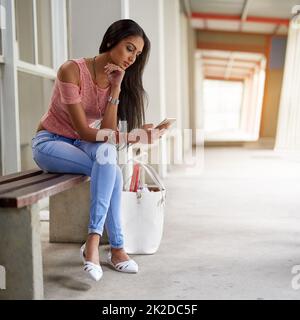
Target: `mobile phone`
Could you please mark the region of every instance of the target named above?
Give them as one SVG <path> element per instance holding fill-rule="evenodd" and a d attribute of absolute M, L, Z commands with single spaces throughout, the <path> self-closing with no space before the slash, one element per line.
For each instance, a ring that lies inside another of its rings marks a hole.
<path fill-rule="evenodd" d="M 160 129 L 160 127 L 166 124 L 172 125 L 175 121 L 176 123 L 176 118 L 166 118 L 156 126 L 155 129 Z"/>

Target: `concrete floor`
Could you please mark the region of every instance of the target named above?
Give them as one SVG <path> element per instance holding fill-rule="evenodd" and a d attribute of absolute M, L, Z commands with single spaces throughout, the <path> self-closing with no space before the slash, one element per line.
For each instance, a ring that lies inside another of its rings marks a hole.
<path fill-rule="evenodd" d="M 125 274 L 118 272 L 103 264 L 104 276 L 98 283 L 86 278 L 82 271 L 82 265 L 79 256 L 79 244 L 48 244 L 48 222 L 42 222 L 45 293 L 45 299 L 238 299 L 300 299 L 300 289 L 294 290 L 291 283 L 294 276 L 291 271 L 294 265 L 300 265 L 300 158 L 295 155 L 288 156 L 269 150 L 231 148 L 206 148 L 204 155 L 204 168 L 198 167 L 186 172 L 181 169 L 174 172 L 165 180 L 167 188 L 167 201 L 164 234 L 159 251 L 153 255 L 140 255 L 132 256 L 139 264 L 141 271 L 137 274 Z M 102 246 L 100 252 L 102 259 L 108 246 Z"/>

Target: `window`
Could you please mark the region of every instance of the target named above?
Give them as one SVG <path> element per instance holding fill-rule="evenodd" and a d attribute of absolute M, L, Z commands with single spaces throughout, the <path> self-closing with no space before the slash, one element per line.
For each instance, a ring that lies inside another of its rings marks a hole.
<path fill-rule="evenodd" d="M 44 0 L 36 2 L 37 22 L 38 46 L 38 63 L 49 67 L 53 69 L 53 62 L 52 33 L 51 10 L 51 0 Z"/>
<path fill-rule="evenodd" d="M 18 58 L 23 61 L 30 63 L 35 64 L 35 52 L 34 25 L 33 4 L 33 0 L 15 0 L 15 7 L 16 29 L 16 34 Z"/>
<path fill-rule="evenodd" d="M 51 0 L 35 1 L 37 0 L 15 0 L 16 20 L 16 38 L 18 46 L 17 50 L 19 59 L 25 62 L 42 65 L 53 68 L 52 30 L 51 13 L 52 7 Z"/>
<path fill-rule="evenodd" d="M 37 166 L 32 159 L 31 140 L 34 135 L 40 119 L 47 110 L 50 100 L 56 74 L 57 66 L 67 59 L 66 42 L 66 9 L 66 2 L 61 0 L 15 0 L 16 37 L 18 57 L 17 66 L 17 70 L 19 113 L 21 164 L 21 170 L 26 170 Z"/>
<path fill-rule="evenodd" d="M 66 0 L 0 0 L 0 26 L 3 26 L 3 15 L 6 19 L 6 30 L 0 27 L 0 77 L 0 110 L 2 130 L 0 145 L 2 154 L 1 158 L 2 172 L 6 174 L 20 170 L 25 170 L 34 167 L 31 152 L 31 140 L 40 119 L 47 109 L 52 91 L 57 69 L 68 58 L 67 47 L 67 23 Z M 4 152 L 3 148 L 10 143 L 9 152 Z M 4 108 L 4 104 L 9 107 Z"/>
<path fill-rule="evenodd" d="M 26 72 L 25 68 L 32 73 L 32 66 L 37 67 L 35 71 L 43 72 L 44 76 L 55 78 L 55 71 L 67 58 L 67 39 L 66 16 L 66 1 L 60 0 L 15 0 L 16 41 L 18 57 L 18 69 L 22 71 Z M 39 66 L 43 66 L 42 70 Z"/>
<path fill-rule="evenodd" d="M 21 170 L 25 170 L 37 167 L 32 158 L 31 140 L 36 130 L 39 121 L 42 115 L 47 111 L 53 87 L 54 81 L 42 77 L 29 74 L 22 72 L 18 72 L 18 87 L 19 109 L 20 137 L 21 153 Z M 34 99 L 32 92 L 32 88 L 34 88 Z"/>

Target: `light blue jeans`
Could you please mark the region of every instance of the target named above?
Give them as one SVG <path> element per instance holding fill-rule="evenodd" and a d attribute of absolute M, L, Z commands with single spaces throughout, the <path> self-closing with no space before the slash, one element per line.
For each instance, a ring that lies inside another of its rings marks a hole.
<path fill-rule="evenodd" d="M 88 234 L 96 233 L 102 236 L 104 226 L 108 235 L 111 247 L 116 248 L 123 248 L 123 237 L 120 220 L 121 208 L 121 199 L 123 184 L 122 173 L 117 163 L 117 151 L 115 146 L 111 144 L 102 142 L 89 142 L 78 139 L 72 139 L 44 130 L 37 132 L 31 143 L 34 160 L 39 167 L 46 172 L 82 174 L 91 177 L 90 184 L 90 220 L 88 230 Z"/>

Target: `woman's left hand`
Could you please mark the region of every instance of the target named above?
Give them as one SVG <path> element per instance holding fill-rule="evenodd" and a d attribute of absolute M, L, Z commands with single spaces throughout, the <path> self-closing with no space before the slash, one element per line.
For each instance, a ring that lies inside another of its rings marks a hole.
<path fill-rule="evenodd" d="M 148 130 L 155 129 L 154 125 L 151 123 L 149 124 L 144 124 L 141 128 L 145 130 Z M 166 123 L 160 126 L 156 127 L 156 129 L 160 129 L 161 130 L 163 129 L 168 130 L 170 126 L 170 124 L 168 123 Z"/>
<path fill-rule="evenodd" d="M 147 124 L 145 124 L 140 128 L 145 130 L 154 129 L 154 125 L 151 123 Z"/>
<path fill-rule="evenodd" d="M 121 84 L 125 74 L 125 70 L 124 70 L 120 67 L 117 65 L 110 63 L 108 63 L 104 68 L 104 70 L 106 74 L 111 85 L 112 86 L 121 88 Z"/>
<path fill-rule="evenodd" d="M 166 123 L 168 124 L 161 125 L 161 126 L 156 128 L 157 132 L 159 132 L 159 137 L 160 139 L 162 135 L 165 134 L 167 129 L 169 129 L 170 125 L 170 124 Z M 145 124 L 140 128 L 143 129 L 146 131 L 152 130 L 155 129 L 154 124 L 150 123 L 149 124 Z M 159 130 L 161 131 L 158 131 Z"/>

